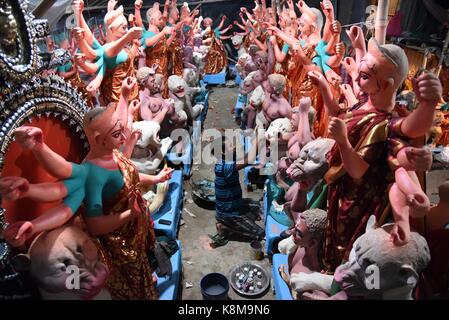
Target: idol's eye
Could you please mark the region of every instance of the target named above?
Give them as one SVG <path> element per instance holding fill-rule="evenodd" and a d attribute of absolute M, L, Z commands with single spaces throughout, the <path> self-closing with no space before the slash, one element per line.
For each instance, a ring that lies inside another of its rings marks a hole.
<path fill-rule="evenodd" d="M 114 132 L 113 131 L 112 136 L 114 138 L 119 138 L 121 133 L 121 130 L 118 130 Z"/>
<path fill-rule="evenodd" d="M 364 72 L 360 72 L 360 77 L 365 80 L 367 80 L 369 78 L 369 74 L 368 74 Z"/>

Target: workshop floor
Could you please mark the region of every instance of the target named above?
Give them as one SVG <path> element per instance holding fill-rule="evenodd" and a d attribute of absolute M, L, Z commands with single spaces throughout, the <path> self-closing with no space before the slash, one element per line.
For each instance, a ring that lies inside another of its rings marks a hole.
<path fill-rule="evenodd" d="M 230 241 L 227 245 L 213 249 L 210 245 L 208 234 L 216 234 L 214 210 L 207 210 L 198 206 L 193 202 L 189 180 L 185 180 L 184 185 L 185 193 L 184 209 L 182 215 L 184 224 L 180 227 L 179 236 L 182 247 L 183 263 L 182 300 L 196 300 L 202 299 L 200 281 L 203 276 L 212 272 L 220 272 L 227 276 L 234 266 L 251 260 L 251 250 L 249 242 Z M 210 87 L 209 106 L 207 118 L 204 124 L 204 129 L 219 128 L 234 129 L 238 128 L 231 112 L 238 94 L 238 87 L 231 88 L 223 87 Z M 193 165 L 193 173 L 191 179 L 214 179 L 213 165 L 201 163 Z M 248 193 L 242 186 L 244 198 L 250 198 L 257 201 L 261 200 L 263 193 L 262 189 Z M 266 269 L 271 276 L 271 264 L 266 256 L 263 261 L 254 261 Z M 229 298 L 233 300 L 245 299 L 230 289 Z M 269 290 L 261 299 L 274 299 L 270 286 Z M 243 187 L 243 171 L 241 171 L 241 182 Z M 260 222 L 261 227 L 264 222 Z"/>

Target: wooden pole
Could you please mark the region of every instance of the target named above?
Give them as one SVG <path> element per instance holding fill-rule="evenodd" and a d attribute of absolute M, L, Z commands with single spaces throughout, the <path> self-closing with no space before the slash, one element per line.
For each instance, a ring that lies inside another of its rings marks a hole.
<path fill-rule="evenodd" d="M 385 44 L 386 38 L 386 31 L 388 24 L 388 16 L 389 4 L 389 0 L 379 0 L 378 5 L 375 24 L 375 38 L 378 42 L 380 45 Z"/>

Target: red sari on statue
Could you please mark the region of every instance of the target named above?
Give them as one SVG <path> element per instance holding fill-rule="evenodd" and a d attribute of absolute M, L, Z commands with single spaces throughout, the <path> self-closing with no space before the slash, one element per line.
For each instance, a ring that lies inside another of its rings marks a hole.
<path fill-rule="evenodd" d="M 334 146 L 328 154 L 329 169 L 325 176 L 328 187 L 328 224 L 326 228 L 325 239 L 323 246 L 323 265 L 326 271 L 332 273 L 343 261 L 348 259 L 354 241 L 364 233 L 368 218 L 374 214 L 378 220 L 378 225 L 382 225 L 389 211 L 388 186 L 395 181 L 389 166 L 396 166 L 394 157 L 404 145 L 398 140 L 390 138 L 391 131 L 396 131 L 396 126 L 393 126 L 392 114 L 379 111 L 373 108 L 369 110 L 362 109 L 363 103 L 359 103 L 338 117 L 345 120 L 348 132 L 348 138 L 352 146 L 370 166 L 361 179 L 354 179 L 347 173 L 342 163 L 338 146 Z"/>

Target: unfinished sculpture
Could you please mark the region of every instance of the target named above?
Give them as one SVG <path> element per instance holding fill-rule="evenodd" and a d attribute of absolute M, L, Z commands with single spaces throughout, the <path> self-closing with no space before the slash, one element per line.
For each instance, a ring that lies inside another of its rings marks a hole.
<path fill-rule="evenodd" d="M 73 300 L 80 299 L 111 300 L 111 297 L 108 291 L 104 288 L 109 272 L 107 266 L 102 262 L 100 254 L 93 240 L 76 223 L 71 223 L 50 231 L 43 232 L 35 239 L 29 248 L 28 252 L 28 256 L 30 260 L 30 272 L 31 276 L 39 288 L 42 298 L 46 300 L 65 299 Z M 77 267 L 81 276 L 79 288 L 70 289 L 66 284 L 71 282 L 69 277 L 73 275 L 75 271 Z"/>
<path fill-rule="evenodd" d="M 141 104 L 140 109 L 140 118 L 147 121 L 154 121 L 161 125 L 162 129 L 160 133 L 162 137 L 169 137 L 172 130 L 183 127 L 187 118 L 184 113 L 178 114 L 175 109 L 173 101 L 170 99 L 164 99 L 162 96 L 163 75 L 154 73 L 158 66 L 153 66 L 153 68 L 143 67 L 139 69 L 136 76 L 140 89 L 139 96 Z"/>
<path fill-rule="evenodd" d="M 77 38 L 79 47 L 86 59 L 79 59 L 78 61 L 82 69 L 89 74 L 95 74 L 95 78 L 89 84 L 86 89 L 93 96 L 100 88 L 102 104 L 106 105 L 111 102 L 118 102 L 120 97 L 120 89 L 122 84 L 127 77 L 134 76 L 134 57 L 137 55 L 138 45 L 136 41 L 141 37 L 142 29 L 138 27 L 133 27 L 128 30 L 128 22 L 123 13 L 123 6 L 116 9 L 112 8 L 105 16 L 105 22 L 107 33 L 107 42 L 102 47 L 94 37 L 83 16 L 84 4 L 83 0 L 75 0 L 72 5 L 79 29 L 77 33 Z M 130 96 L 130 101 L 137 97 L 137 87 Z M 131 50 L 126 46 L 129 44 L 133 44 Z"/>
<path fill-rule="evenodd" d="M 178 115 L 185 111 L 186 116 L 189 121 L 195 120 L 200 114 L 203 108 L 203 105 L 196 105 L 192 106 L 192 102 L 191 98 L 187 96 L 186 92 L 188 87 L 186 81 L 182 78 L 175 75 L 171 75 L 168 80 L 168 88 L 170 92 L 170 96 L 174 101 L 175 105 L 175 109 Z"/>
<path fill-rule="evenodd" d="M 321 265 L 319 259 L 319 252 L 322 245 L 323 237 L 327 221 L 327 215 L 326 211 L 319 209 L 310 209 L 301 213 L 301 215 L 296 221 L 293 233 L 290 237 L 283 240 L 279 243 L 278 248 L 281 253 L 288 255 L 288 271 L 290 275 L 289 280 L 286 276 L 286 270 L 280 269 L 279 271 L 288 285 L 292 286 L 293 290 L 292 294 L 296 296 L 297 288 L 300 294 L 303 292 L 297 280 L 302 278 L 303 274 L 319 273 L 321 270 Z M 295 298 L 300 299 L 300 295 Z"/>
<path fill-rule="evenodd" d="M 68 162 L 50 149 L 44 142 L 41 129 L 33 127 L 22 127 L 16 130 L 16 139 L 23 148 L 31 150 L 36 158 L 49 174 L 61 180 L 54 183 L 29 185 L 27 189 L 19 189 L 23 184 L 13 186 L 7 181 L 6 186 L 3 179 L 2 191 L 7 190 L 19 197 L 29 197 L 38 201 L 52 201 L 64 199 L 62 203 L 53 208 L 31 221 L 21 221 L 10 224 L 4 231 L 4 238 L 14 246 L 21 246 L 32 236 L 61 226 L 74 216 L 83 201 L 85 205 L 83 216 L 88 232 L 100 239 L 98 248 L 104 256 L 110 272 L 107 282 L 107 287 L 113 299 L 155 299 L 158 295 L 155 289 L 147 254 L 154 247 L 155 239 L 153 226 L 146 203 L 141 196 L 140 187 L 166 181 L 171 175 L 172 170 L 168 169 L 155 176 L 139 174 L 131 162 L 117 150 L 126 140 L 124 133 L 130 119 L 127 103 L 121 103 L 105 108 L 93 108 L 85 115 L 83 127 L 90 145 L 90 151 L 82 165 Z M 136 83 L 129 79 L 123 83 L 121 95 L 128 98 Z M 129 260 L 133 263 L 122 263 Z"/>
<path fill-rule="evenodd" d="M 267 86 L 265 89 L 265 93 L 266 97 L 262 107 L 262 112 L 259 112 L 256 119 L 256 123 L 259 128 L 267 129 L 271 122 L 279 118 L 285 118 L 292 119 L 292 112 L 291 107 L 289 103 L 283 95 L 283 91 L 285 87 L 285 77 L 279 74 L 272 74 L 268 76 Z"/>
<path fill-rule="evenodd" d="M 422 91 L 418 98 L 420 105 L 413 113 L 399 121 L 399 125 L 395 126 L 391 115 L 397 90 L 407 75 L 408 67 L 407 57 L 400 47 L 393 45 L 378 45 L 374 40 L 370 40 L 367 53 L 360 62 L 359 73 L 360 78 L 359 82 L 361 90 L 368 95 L 368 102 L 355 105 L 343 114 L 333 97 L 328 84 L 323 75 L 312 71 L 309 75 L 320 88 L 328 113 L 332 118 L 329 127 L 329 134 L 338 142 L 330 153 L 329 162 L 330 168 L 325 177 L 329 186 L 328 197 L 328 209 L 330 222 L 328 226 L 324 251 L 324 259 L 327 270 L 333 271 L 341 263 L 342 259 L 347 259 L 353 243 L 366 223 L 368 216 L 374 213 L 377 218 L 381 216 L 388 202 L 386 191 L 388 184 L 393 182 L 386 161 L 391 161 L 398 156 L 398 150 L 405 152 L 404 145 L 398 139 L 393 150 L 388 149 L 385 141 L 394 133 L 407 137 L 416 137 L 424 134 L 429 129 L 433 119 L 433 110 L 441 94 L 441 86 L 432 74 L 421 75 L 414 84 Z M 342 216 L 352 217 L 346 220 L 339 219 Z M 381 135 L 374 134 L 378 130 L 383 130 Z M 367 183 L 359 184 L 360 178 Z M 368 135 L 373 139 L 365 139 Z M 397 167 L 392 162 L 393 168 Z M 379 83 L 385 83 L 379 87 Z"/>
<path fill-rule="evenodd" d="M 348 261 L 336 269 L 334 276 L 319 274 L 313 276 L 303 276 L 297 286 L 303 290 L 314 290 L 313 293 L 304 293 L 305 299 L 326 300 L 364 299 L 375 300 L 412 300 L 414 289 L 418 282 L 420 274 L 427 266 L 431 258 L 428 244 L 422 236 L 415 232 L 410 233 L 410 240 L 405 246 L 395 246 L 393 242 L 391 232 L 394 227 L 394 224 L 387 224 L 375 229 L 376 220 L 372 215 L 367 224 L 366 233 L 360 236 L 355 242 Z M 334 282 L 337 286 L 335 290 Z"/>
<path fill-rule="evenodd" d="M 158 170 L 173 142 L 171 138 L 167 137 L 161 140 L 159 136 L 160 128 L 161 128 L 158 122 L 152 121 L 141 121 L 133 123 L 133 130 L 139 130 L 140 136 L 133 149 L 131 159 L 139 172 L 142 173 L 154 175 Z"/>

